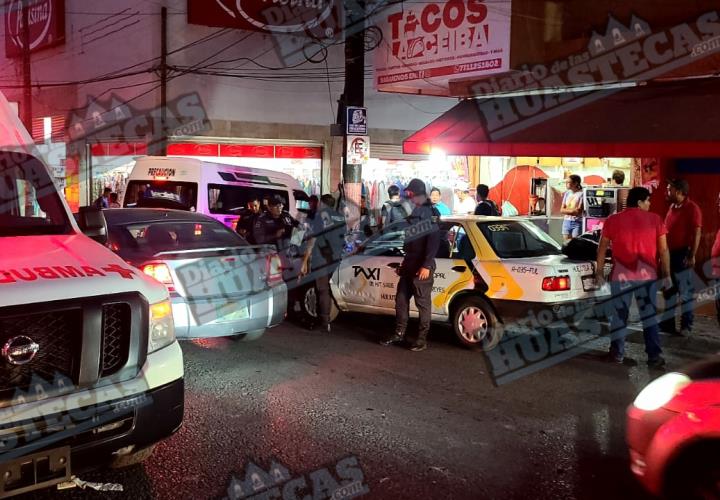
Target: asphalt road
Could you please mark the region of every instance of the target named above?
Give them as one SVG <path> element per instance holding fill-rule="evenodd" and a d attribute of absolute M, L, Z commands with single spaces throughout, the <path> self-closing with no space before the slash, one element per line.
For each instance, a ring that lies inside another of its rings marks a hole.
<path fill-rule="evenodd" d="M 549 498 L 644 498 L 628 469 L 624 439 L 625 409 L 637 393 L 658 372 L 647 372 L 639 333 L 631 336 L 627 355 L 640 361 L 637 366 L 618 366 L 598 361 L 600 352 L 585 354 L 497 389 L 490 381 L 480 354 L 456 346 L 449 330 L 434 327 L 429 350 L 417 354 L 398 347 L 381 347 L 375 341 L 391 328 L 393 318 L 350 315 L 340 317 L 331 335 L 311 332 L 287 323 L 253 343 L 242 343 L 225 339 L 183 343 L 186 369 L 186 406 L 184 427 L 158 448 L 154 456 L 142 466 L 115 472 L 97 472 L 81 478 L 90 481 L 122 483 L 125 493 L 47 492 L 36 498 L 220 498 L 226 496 L 233 475 L 245 479 L 244 472 L 250 461 L 268 469 L 274 459 L 285 466 L 291 477 L 303 477 L 309 487 L 298 491 L 313 496 L 339 478 L 335 466 L 342 458 L 357 457 L 363 486 L 369 488 L 368 498 Z M 663 338 L 670 370 L 720 348 L 720 338 L 710 333 L 689 339 Z"/>

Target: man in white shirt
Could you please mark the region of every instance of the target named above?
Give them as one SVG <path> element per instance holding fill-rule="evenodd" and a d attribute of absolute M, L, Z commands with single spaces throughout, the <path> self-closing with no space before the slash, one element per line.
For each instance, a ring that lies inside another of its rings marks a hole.
<path fill-rule="evenodd" d="M 453 209 L 453 213 L 461 215 L 469 214 L 473 214 L 475 210 L 476 204 L 475 200 L 469 195 L 469 191 L 467 186 L 461 186 L 456 190 L 456 194 L 457 198 L 454 200 Z"/>

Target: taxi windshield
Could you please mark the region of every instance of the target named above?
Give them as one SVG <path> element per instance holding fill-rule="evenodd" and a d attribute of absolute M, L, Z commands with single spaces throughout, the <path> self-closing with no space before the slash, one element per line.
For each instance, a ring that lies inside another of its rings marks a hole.
<path fill-rule="evenodd" d="M 67 213 L 59 195 L 56 185 L 41 162 L 30 155 L 5 151 L 0 151 L 0 236 L 13 236 L 70 234 L 72 230 Z"/>
<path fill-rule="evenodd" d="M 498 257 L 503 258 L 514 258 L 535 257 L 562 254 L 561 246 L 546 233 L 532 223 L 525 221 L 495 221 L 491 222 L 479 222 L 477 225 Z"/>

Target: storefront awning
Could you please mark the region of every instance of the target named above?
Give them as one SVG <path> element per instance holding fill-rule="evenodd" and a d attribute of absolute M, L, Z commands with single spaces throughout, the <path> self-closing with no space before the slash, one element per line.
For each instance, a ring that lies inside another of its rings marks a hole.
<path fill-rule="evenodd" d="M 720 78 L 646 85 L 637 87 L 608 89 L 602 91 L 465 100 L 404 141 L 403 150 L 409 154 L 430 154 L 436 148 L 450 155 L 491 156 L 635 157 L 720 157 Z"/>

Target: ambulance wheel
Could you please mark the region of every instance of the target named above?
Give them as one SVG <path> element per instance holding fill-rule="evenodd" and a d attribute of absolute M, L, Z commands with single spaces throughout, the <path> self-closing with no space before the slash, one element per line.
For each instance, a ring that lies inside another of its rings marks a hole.
<path fill-rule="evenodd" d="M 498 327 L 498 320 L 489 304 L 481 297 L 473 296 L 462 299 L 454 308 L 453 321 L 453 328 L 459 342 L 467 348 L 487 351 L 493 349 L 498 343 L 501 337 L 501 331 Z"/>
<path fill-rule="evenodd" d="M 317 323 L 317 291 L 314 284 L 306 287 L 299 296 L 299 319 L 306 323 Z M 331 296 L 330 319 L 331 322 L 335 320 L 339 314 L 339 310 L 336 305 L 332 297 Z"/>

